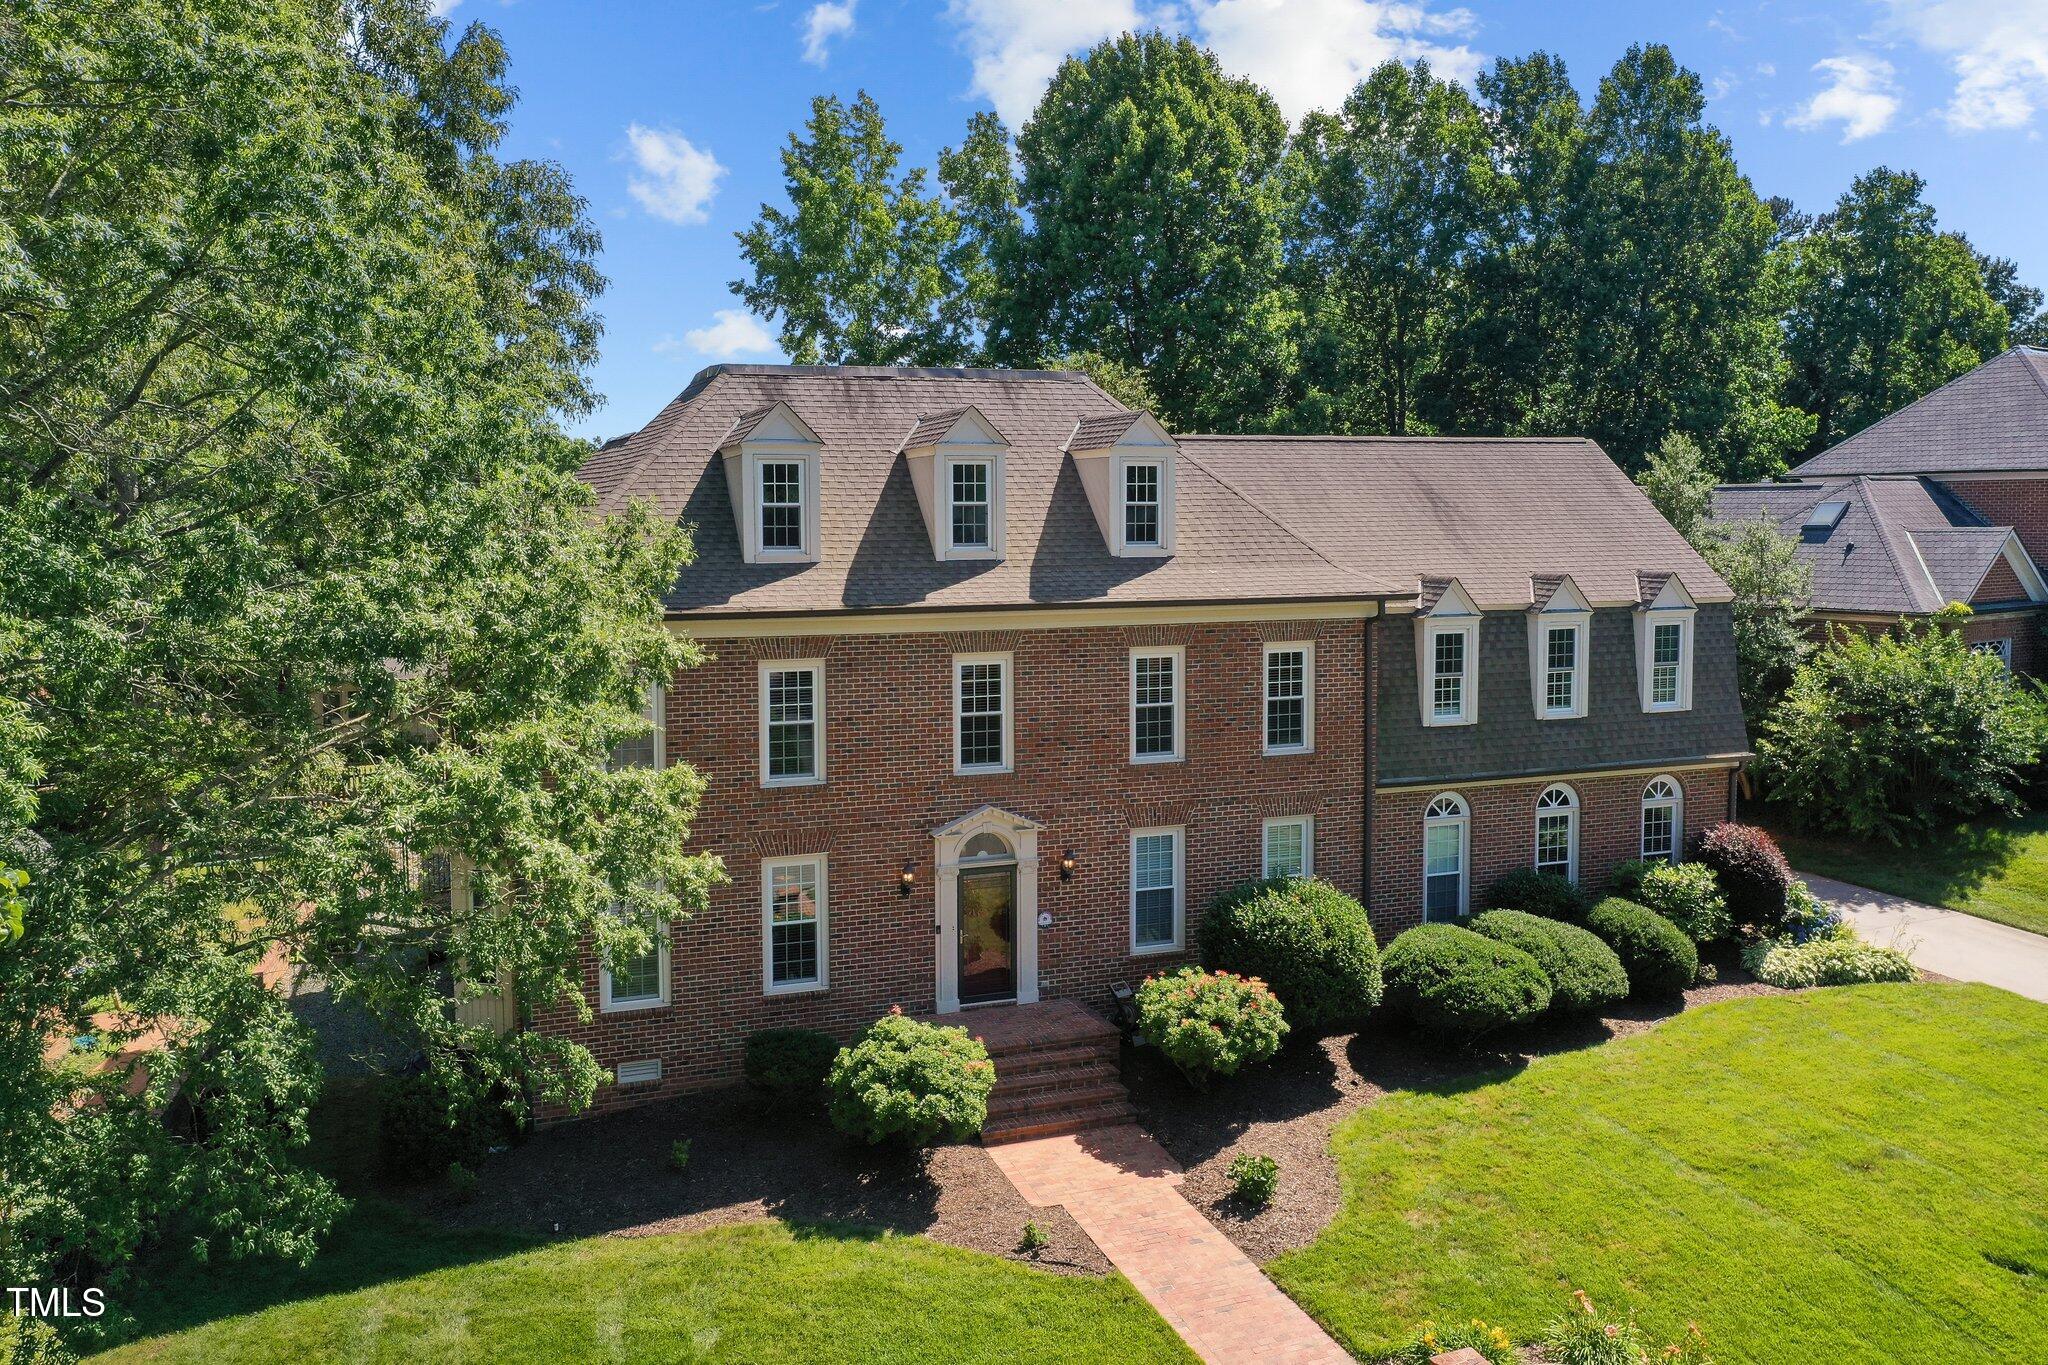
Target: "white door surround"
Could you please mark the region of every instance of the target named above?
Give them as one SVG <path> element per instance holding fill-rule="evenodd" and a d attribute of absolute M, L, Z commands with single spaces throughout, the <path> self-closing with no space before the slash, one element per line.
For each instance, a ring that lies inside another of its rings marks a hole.
<path fill-rule="evenodd" d="M 936 1009 L 940 1014 L 960 1011 L 958 885 L 964 847 L 977 834 L 993 833 L 1009 844 L 1016 854 L 1016 1004 L 1034 1003 L 1038 998 L 1038 961 L 1037 891 L 1038 837 L 1044 827 L 1036 822 L 987 804 L 933 831 L 936 869 L 935 926 Z"/>

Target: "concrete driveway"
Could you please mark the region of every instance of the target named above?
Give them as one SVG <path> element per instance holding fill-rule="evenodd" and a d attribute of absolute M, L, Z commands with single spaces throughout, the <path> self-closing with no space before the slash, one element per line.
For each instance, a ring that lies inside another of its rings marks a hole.
<path fill-rule="evenodd" d="M 1902 948 L 1921 969 L 1952 978 L 1996 986 L 2048 1003 L 2048 937 L 1823 877 L 1798 873 L 1821 899 L 1840 911 L 1861 936 L 1873 943 Z"/>

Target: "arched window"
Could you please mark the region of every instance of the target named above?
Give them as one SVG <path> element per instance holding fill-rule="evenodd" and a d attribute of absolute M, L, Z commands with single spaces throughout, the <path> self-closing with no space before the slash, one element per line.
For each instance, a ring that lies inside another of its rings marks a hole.
<path fill-rule="evenodd" d="M 1424 920 L 1429 921 L 1462 917 L 1468 909 L 1467 874 L 1469 839 L 1469 810 L 1462 798 L 1447 792 L 1434 798 L 1425 810 L 1423 843 L 1424 865 Z"/>
<path fill-rule="evenodd" d="M 960 856 L 962 861 L 986 861 L 1013 860 L 1015 855 L 1011 847 L 1000 835 L 990 832 L 981 832 L 967 839 Z"/>
<path fill-rule="evenodd" d="M 1647 860 L 1679 861 L 1683 823 L 1683 798 L 1681 785 L 1671 776 L 1658 776 L 1647 784 L 1641 799 L 1640 856 Z"/>
<path fill-rule="evenodd" d="M 1575 792 L 1568 786 L 1558 784 L 1545 789 L 1537 801 L 1534 866 L 1537 871 L 1557 874 L 1575 882 L 1577 877 L 1577 819 L 1579 803 Z"/>

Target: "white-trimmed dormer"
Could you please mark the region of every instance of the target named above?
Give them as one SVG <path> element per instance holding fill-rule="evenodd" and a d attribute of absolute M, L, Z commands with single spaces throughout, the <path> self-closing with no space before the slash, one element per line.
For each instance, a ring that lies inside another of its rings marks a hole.
<path fill-rule="evenodd" d="M 1111 554 L 1123 558 L 1165 557 L 1174 553 L 1176 532 L 1175 499 L 1177 447 L 1171 437 L 1148 413 L 1124 411 L 1088 418 L 1079 422 L 1067 446 Z"/>
<path fill-rule="evenodd" d="M 1455 578 L 1421 578 L 1415 621 L 1420 717 L 1423 726 L 1475 725 L 1478 717 L 1479 633 L 1482 615 L 1470 595 Z"/>
<path fill-rule="evenodd" d="M 821 439 L 786 402 L 778 402 L 740 415 L 717 448 L 725 470 L 744 560 L 748 563 L 814 563 L 820 558 Z"/>
<path fill-rule="evenodd" d="M 1634 615 L 1640 703 L 1644 712 L 1680 712 L 1692 709 L 1696 602 L 1675 574 L 1638 572 L 1639 604 Z"/>
<path fill-rule="evenodd" d="M 1005 553 L 1005 459 L 1009 443 L 987 418 L 971 405 L 920 418 L 900 448 L 908 467 L 937 560 L 1001 560 Z"/>
<path fill-rule="evenodd" d="M 1536 717 L 1543 720 L 1579 719 L 1587 715 L 1592 613 L 1591 605 L 1569 575 L 1536 575 L 1531 578 L 1532 604 L 1528 613 L 1529 653 L 1532 704 Z"/>

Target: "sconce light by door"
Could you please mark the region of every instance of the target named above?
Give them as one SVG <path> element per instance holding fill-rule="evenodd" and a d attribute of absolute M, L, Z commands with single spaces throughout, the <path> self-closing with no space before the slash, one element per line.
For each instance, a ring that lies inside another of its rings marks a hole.
<path fill-rule="evenodd" d="M 1063 852 L 1059 865 L 1059 877 L 1062 882 L 1067 882 L 1073 879 L 1076 871 L 1077 863 L 1073 849 L 1068 849 Z"/>
<path fill-rule="evenodd" d="M 899 889 L 900 895 L 907 897 L 912 893 L 916 878 L 916 867 L 914 862 L 906 862 L 903 866 L 900 874 Z"/>

